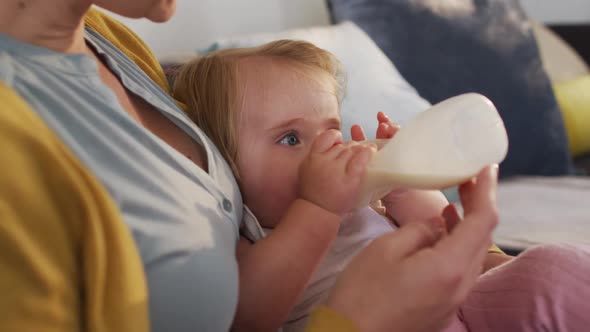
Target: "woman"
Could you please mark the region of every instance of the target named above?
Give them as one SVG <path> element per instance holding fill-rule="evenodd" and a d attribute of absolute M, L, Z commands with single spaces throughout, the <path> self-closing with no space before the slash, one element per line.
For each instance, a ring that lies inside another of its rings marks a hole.
<path fill-rule="evenodd" d="M 237 269 L 235 254 L 242 203 L 234 177 L 216 148 L 168 96 L 168 87 L 159 65 L 135 34 L 90 7 L 92 3 L 127 17 L 143 17 L 159 22 L 167 21 L 174 12 L 175 0 L 53 0 L 5 0 L 0 3 L 0 121 L 2 225 L 0 229 L 0 284 L 2 288 L 0 327 L 4 330 L 56 330 L 118 331 L 171 330 L 223 331 L 230 327 L 237 300 Z M 475 182 L 464 185 L 462 192 L 467 218 L 478 222 L 460 222 L 451 235 L 440 240 L 442 217 L 415 223 L 401 231 L 377 239 L 358 256 L 340 278 L 326 306 L 313 313 L 308 330 L 351 330 L 432 331 L 444 326 L 475 281 L 490 244 L 491 232 L 496 223 L 494 197 L 497 168 L 489 167 L 482 171 Z M 390 306 L 400 296 L 410 300 L 406 306 Z"/>

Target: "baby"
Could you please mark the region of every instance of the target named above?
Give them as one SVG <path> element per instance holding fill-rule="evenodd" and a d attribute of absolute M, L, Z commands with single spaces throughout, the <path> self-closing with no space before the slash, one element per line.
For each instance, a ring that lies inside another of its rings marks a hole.
<path fill-rule="evenodd" d="M 240 185 L 245 205 L 240 243 L 237 254 L 240 271 L 240 295 L 234 330 L 273 331 L 281 327 L 288 332 L 301 330 L 311 309 L 325 300 L 338 275 L 356 253 L 377 237 L 411 221 L 434 220 L 443 214 L 451 226 L 460 219 L 456 211 L 439 191 L 395 190 L 382 199 L 383 206 L 353 210 L 368 160 L 376 150 L 375 145 L 341 141 L 339 107 L 344 89 L 340 65 L 333 55 L 307 42 L 283 40 L 252 48 L 222 50 L 186 63 L 175 78 L 174 96 L 188 105 L 188 114 L 210 137 L 229 163 Z M 487 320 L 505 317 L 515 324 L 519 324 L 533 312 L 535 319 L 530 326 L 546 326 L 536 320 L 541 313 L 530 308 L 519 316 L 494 313 L 474 315 L 466 314 L 463 306 L 447 331 L 464 331 Z M 376 138 L 393 138 L 397 127 L 383 113 L 379 113 Z M 489 285 L 509 283 L 508 272 L 496 273 Z M 492 253 L 489 268 L 509 260 L 509 256 Z M 530 297 L 524 296 L 521 302 L 536 298 L 535 294 L 556 290 L 546 285 L 543 289 L 530 289 Z M 362 130 L 356 126 L 351 129 L 352 138 L 364 140 Z M 480 312 L 484 301 L 468 304 Z M 510 331 L 504 326 L 489 331 Z M 441 232 L 447 232 L 447 226 L 441 223 Z M 524 266 L 514 262 L 505 265 Z M 550 324 L 564 323 L 551 320 Z"/>

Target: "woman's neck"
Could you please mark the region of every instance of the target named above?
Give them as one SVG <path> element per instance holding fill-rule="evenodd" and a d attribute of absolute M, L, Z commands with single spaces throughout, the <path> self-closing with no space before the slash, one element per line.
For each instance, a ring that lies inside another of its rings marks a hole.
<path fill-rule="evenodd" d="M 0 32 L 27 43 L 46 48 L 63 53 L 86 53 L 90 52 L 84 41 L 83 31 L 84 27 L 83 19 L 92 2 L 91 0 L 0 0 Z"/>

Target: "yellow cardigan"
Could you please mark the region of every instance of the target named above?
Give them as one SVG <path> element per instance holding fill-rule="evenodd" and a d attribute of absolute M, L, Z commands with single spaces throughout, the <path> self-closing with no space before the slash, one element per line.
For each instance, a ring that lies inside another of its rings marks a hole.
<path fill-rule="evenodd" d="M 0 177 L 0 327 L 0 331 L 148 331 L 147 289 L 141 261 L 133 240 L 116 207 L 105 190 L 45 124 L 14 91 L 0 81 Z"/>

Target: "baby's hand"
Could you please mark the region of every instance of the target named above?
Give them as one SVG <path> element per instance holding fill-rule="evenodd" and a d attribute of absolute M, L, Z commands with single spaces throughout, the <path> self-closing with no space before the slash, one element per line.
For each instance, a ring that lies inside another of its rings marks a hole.
<path fill-rule="evenodd" d="M 342 143 L 342 134 L 336 130 L 330 130 L 317 137 L 306 160 L 302 163 L 299 170 L 300 180 L 300 197 L 340 216 L 356 207 L 362 179 L 365 174 L 368 162 L 377 149 L 374 144 L 361 144 L 353 141 Z"/>

